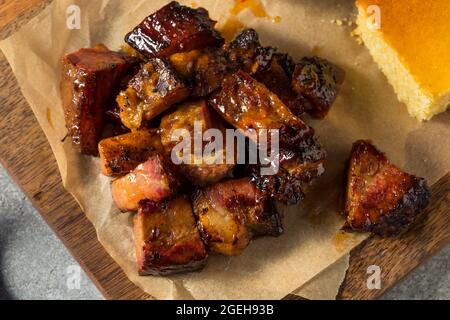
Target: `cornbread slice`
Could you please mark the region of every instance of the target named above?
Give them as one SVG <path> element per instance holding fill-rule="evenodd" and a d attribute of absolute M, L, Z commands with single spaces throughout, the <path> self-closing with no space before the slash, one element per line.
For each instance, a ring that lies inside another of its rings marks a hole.
<path fill-rule="evenodd" d="M 450 100 L 450 0 L 358 0 L 356 4 L 359 12 L 357 21 L 359 33 L 365 44 L 393 87 L 400 101 L 406 104 L 410 114 L 420 120 L 429 120 L 435 115 L 445 111 L 449 108 Z M 381 20 L 378 28 L 373 28 L 374 16 L 373 6 L 378 6 Z"/>

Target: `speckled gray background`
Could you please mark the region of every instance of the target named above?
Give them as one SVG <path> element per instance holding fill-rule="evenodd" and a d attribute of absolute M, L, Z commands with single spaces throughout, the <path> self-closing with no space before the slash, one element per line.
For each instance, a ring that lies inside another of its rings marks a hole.
<path fill-rule="evenodd" d="M 0 299 L 104 299 L 82 270 L 79 289 L 75 288 L 69 289 L 71 276 L 78 266 L 76 262 L 42 219 L 24 195 L 7 175 L 0 165 L 0 221 Z M 395 287 L 382 297 L 384 299 L 450 299 L 450 245 L 443 251 L 421 266 Z"/>

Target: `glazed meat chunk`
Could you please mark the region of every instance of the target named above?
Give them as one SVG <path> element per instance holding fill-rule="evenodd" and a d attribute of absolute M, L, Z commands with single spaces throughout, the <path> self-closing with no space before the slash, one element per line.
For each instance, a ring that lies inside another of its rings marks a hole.
<path fill-rule="evenodd" d="M 291 87 L 292 75 L 295 65 L 292 59 L 288 54 L 278 53 L 275 48 L 269 47 L 263 47 L 260 43 L 258 33 L 253 29 L 244 29 L 229 45 L 227 51 L 227 56 L 231 69 L 235 71 L 242 70 L 250 74 L 257 80 L 262 83 L 270 90 L 277 95 L 292 112 L 292 113 L 298 117 L 304 113 L 308 102 L 303 96 L 296 93 Z"/>
<path fill-rule="evenodd" d="M 120 117 L 124 125 L 131 129 L 136 129 L 141 127 L 145 121 L 149 121 L 166 110 L 172 105 L 181 101 L 190 95 L 190 87 L 178 75 L 168 62 L 156 58 L 142 66 L 141 70 L 130 80 L 128 89 L 121 92 L 117 98 L 117 102 L 120 108 Z"/>
<path fill-rule="evenodd" d="M 227 58 L 229 62 L 229 68 L 234 72 L 241 70 L 250 74 L 256 73 L 260 68 L 264 69 L 268 67 L 272 59 L 272 57 L 276 49 L 269 47 L 263 47 L 260 43 L 258 33 L 253 29 L 245 29 L 237 35 L 230 43 L 227 47 Z"/>
<path fill-rule="evenodd" d="M 201 50 L 195 50 L 187 52 L 179 53 L 170 56 L 170 62 L 179 74 L 189 81 L 192 87 L 191 95 L 195 97 L 203 97 L 208 95 L 220 87 L 224 75 L 226 71 L 226 62 L 222 48 L 208 48 Z"/>
<path fill-rule="evenodd" d="M 180 196 L 171 200 L 167 200 L 161 203 L 157 203 L 149 200 L 140 201 L 138 213 L 134 219 L 134 229 L 135 245 L 139 275 L 164 275 L 200 269 L 206 263 L 207 253 L 200 237 L 196 222 L 194 218 L 190 201 L 186 196 Z"/>
<path fill-rule="evenodd" d="M 277 236 L 281 234 L 283 230 L 280 217 L 270 199 L 262 194 L 248 178 L 243 178 L 235 180 L 227 180 L 205 188 L 197 190 L 193 196 L 193 202 L 194 212 L 198 220 L 202 238 L 211 251 L 229 255 L 239 255 L 247 246 L 253 237 L 266 235 Z"/>
<path fill-rule="evenodd" d="M 252 181 L 262 194 L 286 205 L 292 205 L 301 202 L 304 198 L 304 194 L 302 188 L 302 181 L 294 176 L 290 175 L 288 171 L 281 167 L 275 175 L 261 175 L 258 167 L 251 167 L 251 173 Z"/>
<path fill-rule="evenodd" d="M 340 88 L 344 81 L 345 77 L 345 72 L 338 67 L 324 59 L 317 57 L 304 57 L 295 67 L 292 82 L 293 89 L 299 94 L 303 96 L 311 103 L 307 105 L 307 112 L 317 118 L 324 118 L 328 113 L 330 108 L 336 99 L 339 92 Z"/>
<path fill-rule="evenodd" d="M 126 42 L 142 54 L 148 57 L 167 57 L 173 54 L 213 46 L 220 47 L 224 41 L 219 32 L 214 29 L 216 22 L 210 19 L 208 11 L 202 8 L 193 9 L 179 4 L 173 1 L 146 18 L 125 37 Z"/>
<path fill-rule="evenodd" d="M 160 155 L 154 155 L 149 157 L 147 161 L 137 166 L 136 168 L 126 175 L 113 181 L 111 186 L 113 199 L 117 207 L 123 212 L 130 211 L 134 211 L 138 209 L 138 203 L 142 200 L 146 199 L 158 202 L 175 194 L 180 188 L 181 182 L 174 169 L 170 161 L 166 160 Z"/>
<path fill-rule="evenodd" d="M 293 60 L 286 54 L 274 53 L 270 62 L 266 68 L 258 68 L 258 71 L 254 74 L 254 78 L 265 85 L 270 90 L 278 96 L 294 115 L 298 117 L 302 116 L 307 108 L 310 108 L 307 99 L 293 90 L 291 86 L 292 78 L 292 72 Z"/>
<path fill-rule="evenodd" d="M 325 172 L 324 163 L 327 154 L 314 137 L 308 139 L 296 149 L 287 149 L 283 148 L 279 150 L 280 162 L 280 167 L 277 173 L 273 175 L 260 175 L 260 166 L 251 166 L 251 173 L 252 179 L 258 188 L 265 194 L 284 204 L 289 205 L 297 204 L 304 199 L 302 187 L 316 178 L 320 176 Z"/>
<path fill-rule="evenodd" d="M 110 51 L 104 46 L 100 45 L 94 48 L 85 48 L 62 57 L 62 77 L 61 88 L 66 126 L 69 134 L 76 149 L 85 154 L 97 155 L 97 145 L 100 139 L 104 124 L 105 107 L 111 104 L 119 87 L 121 80 L 136 65 L 137 60 L 124 54 Z"/>
<path fill-rule="evenodd" d="M 224 137 L 225 125 L 220 117 L 207 105 L 205 100 L 194 100 L 182 104 L 173 111 L 164 116 L 161 121 L 161 138 L 167 157 L 176 158 L 182 172 L 192 184 L 201 186 L 214 183 L 226 177 L 230 176 L 234 166 L 234 162 L 227 164 L 225 144 L 225 141 L 211 152 L 211 157 L 203 157 L 206 153 L 207 148 L 213 148 L 213 144 L 215 140 L 200 141 L 201 153 L 197 157 L 195 153 L 195 136 L 198 135 L 200 139 L 205 138 L 204 133 L 210 129 L 217 129 L 220 134 Z M 185 146 L 187 155 L 175 147 L 183 142 L 189 144 Z M 183 136 L 177 136 L 177 130 L 184 130 L 190 136 L 183 140 Z"/>
<path fill-rule="evenodd" d="M 100 161 L 102 173 L 107 176 L 120 176 L 128 173 L 140 164 L 146 161 L 151 155 L 155 155 L 163 152 L 163 149 L 158 131 L 155 129 L 144 129 L 104 139 L 100 142 L 98 147 L 99 149 Z"/>
<path fill-rule="evenodd" d="M 252 139 L 259 135 L 260 130 L 265 129 L 272 129 L 279 130 L 280 146 L 291 147 L 296 148 L 305 139 L 314 135 L 314 131 L 298 118 L 294 116 L 279 98 L 266 87 L 244 72 L 239 71 L 225 77 L 221 90 L 213 94 L 210 98 L 210 103 L 224 119 Z"/>
<path fill-rule="evenodd" d="M 385 236 L 394 235 L 406 229 L 421 217 L 421 212 L 429 202 L 430 191 L 425 180 L 404 172 L 389 162 L 385 155 L 379 151 L 368 141 L 361 140 L 354 143 L 349 162 L 345 209 L 347 220 L 344 229 L 348 230 L 373 232 Z"/>

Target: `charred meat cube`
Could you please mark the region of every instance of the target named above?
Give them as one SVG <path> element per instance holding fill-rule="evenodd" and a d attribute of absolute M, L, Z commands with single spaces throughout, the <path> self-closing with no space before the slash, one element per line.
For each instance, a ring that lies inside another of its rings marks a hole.
<path fill-rule="evenodd" d="M 279 158 L 280 156 L 280 167 L 278 172 L 273 175 L 261 175 L 259 166 L 251 166 L 251 172 L 252 180 L 261 191 L 264 194 L 284 204 L 289 205 L 296 204 L 304 199 L 304 195 L 302 189 L 302 185 L 310 182 L 324 173 L 324 163 L 326 156 L 325 150 L 323 150 L 314 137 L 307 140 L 305 144 L 294 150 L 284 149 L 280 149 Z"/>
<path fill-rule="evenodd" d="M 345 77 L 345 72 L 341 69 L 324 59 L 317 57 L 304 57 L 295 67 L 292 82 L 293 89 L 304 97 L 310 102 L 307 112 L 313 116 L 318 118 L 322 118 L 326 116 L 330 108 L 335 101 Z"/>
<path fill-rule="evenodd" d="M 191 83 L 192 89 L 192 96 L 197 97 L 201 97 L 206 96 L 220 87 L 224 75 L 226 71 L 226 62 L 223 50 L 220 48 L 208 48 L 201 50 L 195 50 L 187 52 L 179 53 L 172 55 L 169 59 L 175 70 Z"/>
<path fill-rule="evenodd" d="M 82 153 L 97 155 L 97 145 L 100 139 L 104 124 L 105 107 L 111 104 L 119 87 L 121 80 L 137 62 L 135 58 L 129 57 L 124 54 L 110 51 L 105 47 L 100 45 L 94 48 L 84 48 L 63 57 L 62 62 L 62 76 L 61 89 L 66 125 L 75 147 Z"/>
<path fill-rule="evenodd" d="M 302 188 L 302 181 L 294 176 L 290 175 L 288 171 L 283 168 L 280 168 L 276 175 L 260 175 L 258 167 L 252 167 L 252 181 L 261 193 L 268 197 L 287 205 L 292 205 L 301 202 L 304 198 L 304 194 Z"/>
<path fill-rule="evenodd" d="M 136 28 L 126 35 L 125 40 L 128 44 L 147 57 L 167 57 L 173 54 L 213 46 L 220 47 L 224 41 L 219 32 L 214 29 L 216 22 L 210 19 L 208 11 L 202 8 L 193 9 L 179 4 L 173 1 L 143 20 Z"/>
<path fill-rule="evenodd" d="M 207 253 L 200 236 L 189 199 L 185 196 L 180 196 L 171 200 L 167 200 L 161 203 L 148 200 L 140 201 L 138 213 L 134 219 L 134 229 L 135 245 L 139 275 L 165 275 L 188 271 L 194 271 L 201 268 L 206 263 Z"/>
<path fill-rule="evenodd" d="M 102 173 L 107 176 L 117 176 L 126 174 L 148 159 L 151 155 L 155 155 L 163 152 L 160 136 L 156 129 L 144 129 L 105 139 L 100 142 L 98 147 L 99 149 L 100 161 Z"/>
<path fill-rule="evenodd" d="M 296 148 L 304 140 L 314 135 L 314 130 L 306 125 L 303 121 L 293 115 L 280 99 L 263 85 L 247 74 L 241 71 L 227 75 L 223 81 L 221 90 L 212 95 L 209 102 L 223 118 L 250 138 L 254 139 L 261 129 L 279 129 L 280 146 L 291 147 Z"/>
<path fill-rule="evenodd" d="M 301 116 L 304 112 L 308 101 L 294 91 L 291 85 L 292 79 L 292 75 L 295 65 L 292 59 L 288 54 L 278 53 L 275 48 L 269 47 L 263 47 L 260 43 L 258 33 L 253 29 L 244 29 L 229 45 L 227 51 L 227 59 L 232 70 L 236 71 L 240 69 L 250 74 L 257 80 L 262 83 L 270 90 L 277 95 L 296 116 Z"/>
<path fill-rule="evenodd" d="M 354 143 L 349 162 L 345 210 L 347 221 L 343 229 L 356 231 L 371 232 L 385 236 L 395 235 L 408 227 L 420 218 L 422 209 L 427 206 L 431 194 L 426 182 L 423 178 L 419 178 L 404 172 L 389 162 L 385 155 L 378 150 L 368 141 L 361 140 Z"/>
<path fill-rule="evenodd" d="M 178 159 L 177 163 L 180 163 L 180 170 L 193 184 L 202 186 L 208 184 L 214 183 L 222 179 L 231 175 L 234 164 L 227 164 L 226 158 L 225 141 L 220 144 L 217 149 L 214 146 L 215 141 L 204 139 L 204 132 L 209 129 L 217 129 L 223 137 L 224 136 L 225 126 L 222 119 L 207 105 L 205 100 L 194 100 L 180 105 L 174 111 L 167 114 L 161 119 L 161 139 L 167 156 Z M 195 137 L 197 134 L 202 140 L 200 154 L 195 154 Z M 176 136 L 178 130 L 185 130 L 189 137 Z M 179 150 L 173 149 L 181 143 L 187 143 L 185 150 Z M 211 153 L 209 158 L 202 156 L 208 156 L 204 152 L 208 148 L 212 148 Z M 189 152 L 189 154 L 183 154 L 183 151 Z M 182 151 L 180 155 L 178 151 Z"/>
<path fill-rule="evenodd" d="M 264 86 L 248 75 L 241 72 L 227 76 L 224 80 L 221 91 L 212 95 L 210 102 L 226 120 L 245 133 L 265 129 L 279 129 L 279 155 L 280 170 L 274 175 L 268 176 L 260 175 L 260 165 L 251 166 L 252 176 L 257 187 L 264 193 L 283 203 L 290 204 L 296 203 L 303 199 L 301 184 L 310 182 L 314 178 L 323 173 L 323 164 L 326 154 L 318 142 L 314 134 L 314 130 L 292 114 L 279 98 Z M 251 139 L 255 136 L 247 133 Z"/>
<path fill-rule="evenodd" d="M 264 69 L 268 67 L 276 50 L 271 47 L 265 47 L 261 46 L 257 32 L 253 29 L 245 29 L 234 38 L 227 47 L 227 57 L 229 64 L 229 66 L 233 72 L 240 70 L 250 74 L 256 73 L 260 68 Z"/>
<path fill-rule="evenodd" d="M 239 255 L 247 246 L 253 237 L 266 235 L 275 236 L 280 235 L 283 231 L 281 219 L 270 199 L 261 193 L 250 180 L 248 177 L 235 180 L 229 180 L 215 184 L 206 188 L 197 190 L 192 196 L 193 202 L 194 212 L 198 220 L 201 236 L 208 248 L 212 251 L 228 255 Z"/>
<path fill-rule="evenodd" d="M 130 211 L 134 211 L 138 209 L 138 203 L 142 200 L 146 199 L 158 202 L 170 197 L 180 189 L 181 182 L 169 160 L 165 160 L 161 155 L 151 155 L 147 161 L 137 166 L 136 168 L 126 175 L 113 181 L 112 184 L 112 196 L 117 207 L 123 212 Z"/>
<path fill-rule="evenodd" d="M 325 150 L 320 145 L 315 136 L 314 136 L 305 140 L 295 149 L 288 149 L 280 148 L 280 166 L 287 171 L 289 175 L 305 183 L 309 183 L 315 178 L 320 176 L 325 172 L 324 163 L 327 155 Z"/>
<path fill-rule="evenodd" d="M 303 115 L 305 111 L 309 106 L 309 102 L 305 98 L 294 91 L 291 86 L 292 78 L 291 66 L 293 65 L 292 59 L 287 54 L 274 53 L 270 62 L 266 68 L 259 68 L 254 75 L 254 78 L 265 85 L 270 90 L 277 95 L 295 116 L 299 117 Z"/>
<path fill-rule="evenodd" d="M 168 62 L 155 58 L 143 66 L 136 76 L 130 80 L 128 89 L 121 92 L 117 98 L 117 102 L 120 108 L 120 117 L 124 125 L 131 129 L 136 129 L 141 127 L 144 121 L 150 120 L 160 114 L 174 104 L 184 100 L 190 93 L 190 89 L 186 83 L 182 80 Z"/>

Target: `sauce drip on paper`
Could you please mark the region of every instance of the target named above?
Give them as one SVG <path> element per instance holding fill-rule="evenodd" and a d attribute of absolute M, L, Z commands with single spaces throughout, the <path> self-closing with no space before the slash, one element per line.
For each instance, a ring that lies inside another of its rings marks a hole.
<path fill-rule="evenodd" d="M 234 6 L 230 10 L 231 16 L 228 18 L 220 29 L 226 41 L 230 41 L 239 31 L 245 27 L 245 26 L 236 16 L 246 9 L 250 10 L 253 15 L 258 18 L 265 18 L 269 19 L 275 23 L 281 23 L 281 17 L 279 16 L 272 17 L 268 15 L 263 5 L 260 0 L 234 0 Z"/>
<path fill-rule="evenodd" d="M 47 110 L 46 116 L 47 114 L 47 120 L 51 128 L 54 129 L 53 123 L 52 120 L 51 110 L 52 109 L 48 108 L 47 108 L 46 112 Z"/>
<path fill-rule="evenodd" d="M 233 15 L 237 15 L 241 12 L 246 9 L 250 9 L 252 13 L 255 17 L 262 18 L 270 18 L 267 14 L 260 0 L 235 0 L 235 2 L 234 7 L 229 12 Z"/>
<path fill-rule="evenodd" d="M 343 251 L 345 247 L 346 241 L 348 240 L 349 236 L 346 232 L 342 231 L 338 231 L 335 235 L 333 239 L 334 245 L 336 250 L 339 252 Z"/>
<path fill-rule="evenodd" d="M 229 17 L 231 18 L 228 18 L 220 30 L 222 35 L 227 42 L 231 41 L 236 34 L 245 27 L 243 23 L 233 16 Z"/>

